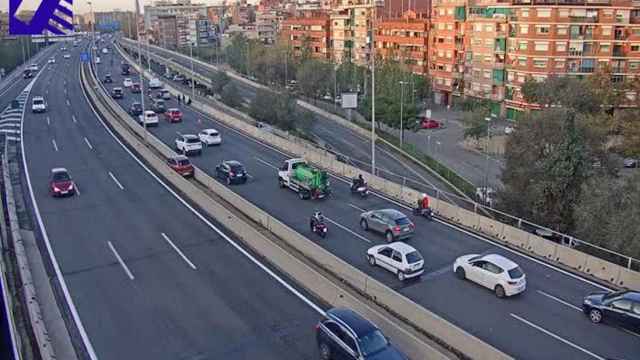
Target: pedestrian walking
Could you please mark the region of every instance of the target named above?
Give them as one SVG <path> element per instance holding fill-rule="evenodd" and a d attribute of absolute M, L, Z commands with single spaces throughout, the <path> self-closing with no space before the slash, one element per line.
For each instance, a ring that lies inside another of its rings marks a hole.
<path fill-rule="evenodd" d="M 180 106 L 181 102 L 181 94 L 179 94 L 177 98 L 178 103 Z"/>

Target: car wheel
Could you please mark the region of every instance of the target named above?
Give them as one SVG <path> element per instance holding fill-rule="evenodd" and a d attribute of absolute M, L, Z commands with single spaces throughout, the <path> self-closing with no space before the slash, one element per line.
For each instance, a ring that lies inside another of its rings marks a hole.
<path fill-rule="evenodd" d="M 307 199 L 306 198 L 306 196 L 304 192 L 302 191 L 301 190 L 298 194 L 300 199 L 303 200 Z"/>
<path fill-rule="evenodd" d="M 371 266 L 375 266 L 376 265 L 376 261 L 374 256 L 368 255 L 368 262 Z"/>
<path fill-rule="evenodd" d="M 388 243 L 392 243 L 394 241 L 394 237 L 392 233 L 390 232 L 392 231 L 387 231 L 385 234 L 386 240 Z"/>
<path fill-rule="evenodd" d="M 500 285 L 497 285 L 495 288 L 495 293 L 498 298 L 501 298 L 505 297 L 505 292 L 504 288 Z"/>
<path fill-rule="evenodd" d="M 229 177 L 226 178 L 226 183 L 227 185 L 231 185 L 231 178 Z"/>
<path fill-rule="evenodd" d="M 457 277 L 462 280 L 464 280 L 466 279 L 466 275 L 465 271 L 462 267 L 458 267 L 455 272 Z"/>
<path fill-rule="evenodd" d="M 596 324 L 602 322 L 603 317 L 601 311 L 597 309 L 591 309 L 589 312 L 589 317 L 591 321 L 591 322 Z"/>
<path fill-rule="evenodd" d="M 405 274 L 401 271 L 399 270 L 397 274 L 398 280 L 403 281 L 405 280 Z"/>
<path fill-rule="evenodd" d="M 320 354 L 320 358 L 323 360 L 331 360 L 331 351 L 328 345 L 324 343 L 321 343 L 319 347 Z"/>
<path fill-rule="evenodd" d="M 363 218 L 360 222 L 360 224 L 361 228 L 365 231 L 368 231 L 368 224 L 366 220 L 364 219 Z"/>
<path fill-rule="evenodd" d="M 278 179 L 279 187 L 281 188 L 285 188 L 286 186 L 282 178 L 280 178 Z"/>

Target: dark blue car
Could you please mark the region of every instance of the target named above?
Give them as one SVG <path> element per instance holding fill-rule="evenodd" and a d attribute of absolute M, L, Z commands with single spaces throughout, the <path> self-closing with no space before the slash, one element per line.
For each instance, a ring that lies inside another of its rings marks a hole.
<path fill-rule="evenodd" d="M 600 323 L 604 321 L 613 324 L 635 331 L 640 331 L 640 292 L 630 291 L 619 291 L 621 292 L 603 293 L 594 293 L 586 296 L 583 302 L 583 311 L 593 323 Z"/>
<path fill-rule="evenodd" d="M 340 308 L 334 308 L 326 311 L 326 318 L 320 321 L 316 327 L 316 337 L 321 359 L 326 360 L 353 360 L 357 359 L 376 360 L 408 360 L 407 356 L 394 347 L 378 328 L 371 322 L 350 309 Z"/>

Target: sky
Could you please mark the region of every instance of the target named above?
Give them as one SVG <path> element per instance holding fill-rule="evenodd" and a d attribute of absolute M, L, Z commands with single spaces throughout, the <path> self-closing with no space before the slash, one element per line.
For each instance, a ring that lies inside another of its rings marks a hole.
<path fill-rule="evenodd" d="M 135 5 L 135 0 L 93 0 L 93 11 L 110 11 L 114 9 L 129 10 L 133 10 Z M 88 13 L 90 8 L 87 4 L 87 0 L 75 0 L 73 8 L 74 13 L 81 14 Z M 37 6 L 41 3 L 41 0 L 23 0 L 24 4 L 24 9 L 28 9 L 35 10 Z M 209 5 L 213 5 L 222 3 L 222 0 L 192 0 L 193 3 L 203 3 Z M 8 12 L 9 0 L 0 0 L 0 11 Z M 139 0 L 141 8 L 146 4 L 149 5 L 154 2 L 151 0 Z"/>

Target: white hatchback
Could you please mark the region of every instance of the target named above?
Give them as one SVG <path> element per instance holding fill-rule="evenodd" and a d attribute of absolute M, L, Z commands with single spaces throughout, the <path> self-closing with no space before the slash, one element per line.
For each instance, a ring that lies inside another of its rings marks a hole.
<path fill-rule="evenodd" d="M 133 84 L 133 82 L 131 78 L 125 78 L 123 81 L 123 86 L 126 88 L 128 88 L 132 86 Z"/>
<path fill-rule="evenodd" d="M 200 131 L 198 135 L 199 138 L 201 142 L 207 146 L 214 145 L 219 145 L 222 143 L 222 139 L 220 134 L 217 130 L 213 129 L 205 129 L 201 131 Z"/>
<path fill-rule="evenodd" d="M 156 113 L 153 111 L 146 110 L 143 115 L 140 115 L 139 118 L 140 123 L 144 126 L 146 124 L 147 127 L 152 126 L 158 126 L 159 124 L 159 119 Z"/>
<path fill-rule="evenodd" d="M 496 296 L 500 298 L 515 295 L 524 292 L 526 288 L 526 279 L 525 275 L 518 265 L 512 261 L 500 255 L 495 254 L 483 255 L 472 254 L 458 257 L 453 265 L 453 270 L 458 278 L 463 279 L 467 279 L 485 287 L 495 292 Z"/>
<path fill-rule="evenodd" d="M 423 258 L 419 252 L 411 246 L 403 242 L 394 242 L 389 244 L 374 246 L 367 250 L 367 260 L 371 266 L 377 265 L 397 275 L 400 281 L 420 276 L 424 273 L 424 262 Z"/>

